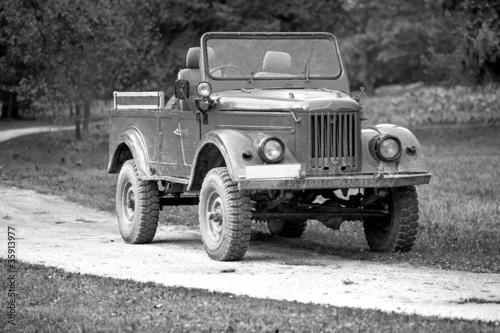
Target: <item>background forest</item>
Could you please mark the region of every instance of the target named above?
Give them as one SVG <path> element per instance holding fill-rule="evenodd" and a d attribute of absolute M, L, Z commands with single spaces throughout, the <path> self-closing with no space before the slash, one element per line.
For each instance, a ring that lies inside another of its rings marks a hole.
<path fill-rule="evenodd" d="M 150 0 L 146 1 L 124 0 L 3 0 L 0 4 L 0 88 L 3 105 L 1 117 L 20 117 L 26 108 L 39 113 L 48 108 L 68 110 L 79 119 L 88 120 L 92 101 L 109 99 L 113 90 L 164 90 L 167 95 L 171 94 L 176 74 L 184 65 L 186 52 L 189 47 L 197 45 L 202 34 L 209 31 L 330 31 L 338 37 L 349 75 L 352 90 L 364 86 L 369 95 L 373 95 L 376 88 L 384 85 L 422 82 L 428 85 L 467 86 L 490 85 L 500 81 L 500 3 L 496 0 L 430 0 L 408 1 L 314 0 L 310 1 L 296 0 L 269 1 L 261 0 Z"/>

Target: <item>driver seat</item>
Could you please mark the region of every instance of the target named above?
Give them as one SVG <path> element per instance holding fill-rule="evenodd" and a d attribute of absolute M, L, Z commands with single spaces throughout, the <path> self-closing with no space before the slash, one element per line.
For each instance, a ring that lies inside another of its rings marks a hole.
<path fill-rule="evenodd" d="M 262 72 L 255 73 L 255 77 L 275 77 L 279 76 L 284 77 L 292 77 L 296 75 L 289 74 L 292 68 L 292 59 L 290 54 L 285 52 L 271 51 L 267 51 L 264 57 L 263 61 L 263 65 Z"/>
<path fill-rule="evenodd" d="M 201 74 L 199 66 L 199 60 L 201 48 L 199 47 L 190 47 L 187 53 L 186 60 L 186 68 L 180 70 L 178 74 L 177 79 L 187 80 L 189 83 L 189 99 L 192 100 L 198 96 L 197 90 L 197 86 L 201 80 Z M 182 110 L 190 110 L 189 103 L 185 100 L 180 100 L 180 106 Z M 190 104 L 194 105 L 194 101 Z"/>

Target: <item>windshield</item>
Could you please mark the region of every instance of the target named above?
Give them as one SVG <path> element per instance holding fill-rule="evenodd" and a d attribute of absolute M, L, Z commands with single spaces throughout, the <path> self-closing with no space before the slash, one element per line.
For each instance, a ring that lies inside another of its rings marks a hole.
<path fill-rule="evenodd" d="M 334 41 L 326 36 L 312 38 L 304 36 L 257 36 L 219 37 L 208 38 L 206 43 L 208 58 L 208 67 L 207 74 L 215 80 L 235 80 L 240 79 L 249 80 L 274 79 L 300 79 L 306 81 L 316 79 L 336 79 L 340 74 L 340 65 Z"/>

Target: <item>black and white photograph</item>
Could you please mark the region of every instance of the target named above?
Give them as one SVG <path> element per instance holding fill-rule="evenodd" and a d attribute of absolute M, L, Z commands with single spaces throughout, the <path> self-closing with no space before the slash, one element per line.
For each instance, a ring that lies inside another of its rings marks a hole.
<path fill-rule="evenodd" d="M 1 0 L 0 9 L 0 332 L 500 332 L 500 2 L 496 0 L 275 0 Z"/>

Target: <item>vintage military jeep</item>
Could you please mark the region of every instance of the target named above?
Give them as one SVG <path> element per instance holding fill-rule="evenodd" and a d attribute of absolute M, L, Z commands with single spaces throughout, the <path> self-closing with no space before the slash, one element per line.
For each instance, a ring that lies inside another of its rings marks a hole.
<path fill-rule="evenodd" d="M 316 219 L 333 229 L 338 229 L 343 221 L 362 221 L 369 246 L 374 251 L 409 251 L 415 242 L 418 226 L 418 203 L 415 185 L 429 183 L 430 177 L 419 142 L 409 130 L 395 125 L 384 124 L 362 129 L 363 111 L 358 98 L 350 96 L 349 82 L 334 36 L 328 33 L 207 33 L 201 37 L 201 46 L 188 49 L 185 69 L 180 70 L 175 86 L 175 94 L 165 105 L 162 92 L 115 92 L 115 106 L 111 113 L 109 173 L 119 173 L 116 195 L 116 205 L 120 231 L 127 243 L 151 243 L 157 228 L 159 210 L 166 205 L 198 205 L 200 226 L 204 247 L 210 258 L 217 260 L 238 260 L 243 257 L 249 244 L 252 221 L 266 222 L 271 233 L 287 237 L 301 237 L 308 219 Z"/>

